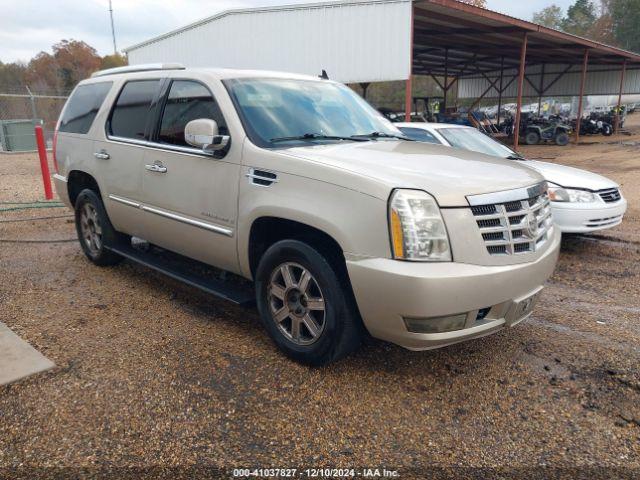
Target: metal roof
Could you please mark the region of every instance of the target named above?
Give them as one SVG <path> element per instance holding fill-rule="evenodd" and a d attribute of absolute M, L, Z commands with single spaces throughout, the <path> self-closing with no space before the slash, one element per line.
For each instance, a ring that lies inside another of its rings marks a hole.
<path fill-rule="evenodd" d="M 489 10 L 452 0 L 418 0 L 414 2 L 413 16 L 414 39 L 413 58 L 413 73 L 462 77 L 500 70 L 503 60 L 505 68 L 517 68 L 519 64 L 522 38 L 526 32 L 528 37 L 527 56 L 527 65 L 537 65 L 545 63 L 566 64 L 582 64 L 584 50 L 589 49 L 589 65 L 609 66 L 619 70 L 623 60 L 627 58 L 628 68 L 640 67 L 640 55 Z"/>

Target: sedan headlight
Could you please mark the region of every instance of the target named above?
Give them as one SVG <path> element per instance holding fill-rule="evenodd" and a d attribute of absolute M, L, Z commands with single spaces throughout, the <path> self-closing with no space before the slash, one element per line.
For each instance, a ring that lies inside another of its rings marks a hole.
<path fill-rule="evenodd" d="M 395 190 L 392 194 L 389 205 L 389 216 L 390 234 L 394 258 L 415 261 L 451 261 L 452 257 L 447 232 L 438 206 L 434 198 L 426 192 L 417 190 Z"/>
<path fill-rule="evenodd" d="M 548 193 L 550 201 L 555 202 L 584 203 L 590 203 L 596 201 L 597 198 L 595 194 L 590 191 L 566 188 L 550 183 L 548 189 Z"/>

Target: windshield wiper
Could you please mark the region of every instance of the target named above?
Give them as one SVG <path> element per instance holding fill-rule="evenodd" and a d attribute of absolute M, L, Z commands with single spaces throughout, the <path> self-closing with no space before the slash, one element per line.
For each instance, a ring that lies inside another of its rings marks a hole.
<path fill-rule="evenodd" d="M 270 142 L 275 143 L 280 142 L 302 140 L 338 140 L 361 141 L 366 141 L 366 139 L 343 136 L 326 135 L 317 133 L 307 133 L 298 136 L 278 137 L 270 139 Z"/>
<path fill-rule="evenodd" d="M 511 154 L 504 158 L 514 160 L 527 160 L 522 155 L 514 153 L 515 154 Z"/>
<path fill-rule="evenodd" d="M 408 137 L 401 135 L 388 134 L 383 132 L 376 131 L 366 134 L 362 134 L 352 135 L 351 138 L 366 138 L 370 139 L 383 138 L 393 138 L 408 141 L 416 141 Z"/>

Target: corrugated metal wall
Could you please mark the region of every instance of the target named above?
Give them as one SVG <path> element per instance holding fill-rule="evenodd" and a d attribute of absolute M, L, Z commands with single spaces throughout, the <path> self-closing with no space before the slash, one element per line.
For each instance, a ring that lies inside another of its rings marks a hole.
<path fill-rule="evenodd" d="M 136 64 L 163 62 L 179 62 L 191 67 L 213 67 L 275 70 L 317 75 L 325 68 L 331 78 L 346 83 L 365 81 L 405 80 L 409 75 L 411 1 L 407 0 L 388 0 L 280 8 L 231 11 L 154 41 L 128 49 L 129 63 Z"/>
<path fill-rule="evenodd" d="M 585 95 L 613 95 L 618 93 L 620 78 L 620 71 L 598 71 L 609 67 L 593 66 L 588 70 L 585 91 Z M 580 87 L 581 65 L 572 66 L 572 70 L 556 82 L 545 92 L 544 96 L 570 96 L 579 94 Z M 475 78 L 459 79 L 458 84 L 458 98 L 478 98 L 491 84 L 483 77 Z M 625 77 L 624 94 L 640 94 L 640 70 L 627 70 Z M 564 71 L 567 65 L 545 65 L 544 86 L 550 84 L 560 72 Z M 540 84 L 540 76 L 541 66 L 527 67 L 527 76 L 537 88 Z M 504 91 L 503 98 L 513 98 L 517 96 L 517 79 Z M 538 94 L 529 82 L 524 81 L 524 96 L 537 98 Z M 504 83 L 507 84 L 510 79 L 518 74 L 517 69 L 505 70 Z M 496 98 L 499 94 L 493 88 L 485 98 Z M 488 75 L 492 80 L 500 73 Z"/>

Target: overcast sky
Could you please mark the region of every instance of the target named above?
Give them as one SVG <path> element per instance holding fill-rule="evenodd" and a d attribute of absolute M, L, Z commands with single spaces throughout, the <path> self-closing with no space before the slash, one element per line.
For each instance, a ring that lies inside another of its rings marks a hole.
<path fill-rule="evenodd" d="M 0 60 L 6 63 L 18 60 L 27 61 L 41 50 L 50 51 L 51 45 L 62 39 L 82 40 L 95 47 L 102 56 L 113 52 L 108 11 L 108 0 L 0 0 Z M 307 0 L 113 0 L 117 45 L 119 50 L 149 38 L 228 9 L 233 8 L 310 2 Z M 530 19 L 533 12 L 555 3 L 565 8 L 573 2 L 572 0 L 488 0 L 489 8 L 524 19 Z"/>

